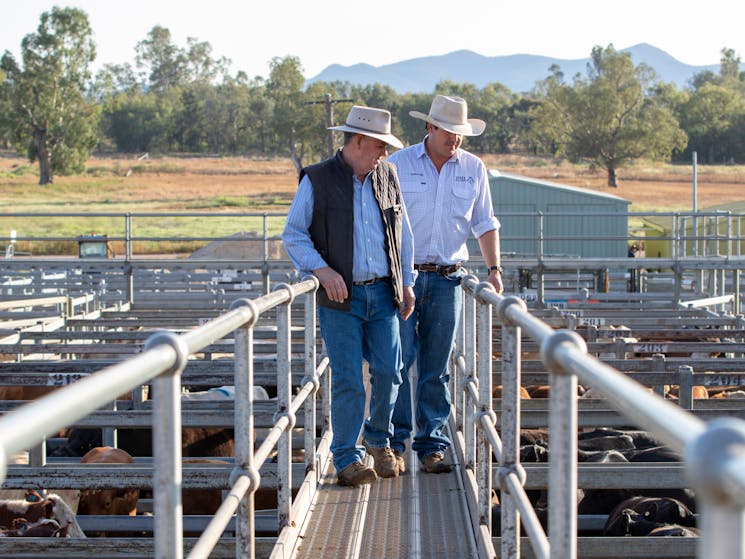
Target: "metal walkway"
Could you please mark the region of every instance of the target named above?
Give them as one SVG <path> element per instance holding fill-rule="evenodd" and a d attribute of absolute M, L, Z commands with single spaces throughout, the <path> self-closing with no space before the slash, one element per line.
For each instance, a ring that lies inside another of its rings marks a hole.
<path fill-rule="evenodd" d="M 465 493 L 455 454 L 451 450 L 449 458 L 456 467 L 449 474 L 429 474 L 421 472 L 415 456 L 407 451 L 407 471 L 397 478 L 381 479 L 370 485 L 354 488 L 337 486 L 335 471 L 329 460 L 322 477 L 322 481 L 309 517 L 302 529 L 296 558 L 361 559 L 427 558 L 436 559 L 477 557 L 476 545 L 470 525 Z"/>

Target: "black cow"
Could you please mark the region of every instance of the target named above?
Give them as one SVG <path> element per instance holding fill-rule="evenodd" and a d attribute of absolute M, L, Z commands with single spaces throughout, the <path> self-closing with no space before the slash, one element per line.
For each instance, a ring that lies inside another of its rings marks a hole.
<path fill-rule="evenodd" d="M 609 515 L 604 528 L 604 535 L 609 536 L 623 536 L 627 535 L 644 536 L 656 528 L 673 525 L 688 527 L 695 527 L 695 515 L 686 505 L 679 500 L 665 497 L 660 498 L 636 496 L 619 503 Z"/>

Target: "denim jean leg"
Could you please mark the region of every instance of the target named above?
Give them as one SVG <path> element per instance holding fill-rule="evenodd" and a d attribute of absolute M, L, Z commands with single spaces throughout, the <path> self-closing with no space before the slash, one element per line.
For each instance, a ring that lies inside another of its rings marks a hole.
<path fill-rule="evenodd" d="M 411 393 L 411 369 L 417 355 L 417 342 L 416 325 L 418 316 L 419 296 L 417 289 L 422 282 L 418 280 L 414 287 L 416 299 L 415 309 L 409 319 L 404 321 L 399 317 L 399 326 L 403 359 L 402 376 L 402 382 L 399 389 L 392 420 L 394 431 L 390 446 L 396 451 L 405 452 L 406 442 L 410 437 L 413 429 Z"/>
<path fill-rule="evenodd" d="M 401 348 L 399 332 L 398 312 L 393 300 L 392 288 L 388 282 L 379 282 L 372 285 L 363 287 L 367 296 L 367 307 L 366 320 L 363 327 L 363 340 L 364 354 L 370 366 L 370 381 L 371 385 L 370 414 L 364 425 L 364 438 L 372 447 L 384 447 L 389 445 L 390 439 L 393 434 L 392 415 L 401 382 Z"/>
<path fill-rule="evenodd" d="M 418 324 L 419 350 L 417 356 L 417 371 L 418 375 L 416 419 L 418 431 L 414 439 L 413 448 L 421 458 L 433 452 L 445 450 L 451 443 L 444 431 L 450 413 L 451 399 L 449 388 L 449 360 L 462 307 L 462 291 L 460 285 L 460 277 L 446 277 L 436 274 L 428 274 L 427 286 L 421 297 L 422 303 Z"/>
<path fill-rule="evenodd" d="M 332 377 L 331 388 L 331 419 L 333 434 L 331 448 L 335 469 L 339 471 L 356 461 L 364 458 L 364 449 L 356 444 L 364 421 L 365 405 L 365 392 L 362 375 L 362 346 L 364 301 L 353 294 L 350 312 L 318 307 L 319 324 L 329 357 Z"/>

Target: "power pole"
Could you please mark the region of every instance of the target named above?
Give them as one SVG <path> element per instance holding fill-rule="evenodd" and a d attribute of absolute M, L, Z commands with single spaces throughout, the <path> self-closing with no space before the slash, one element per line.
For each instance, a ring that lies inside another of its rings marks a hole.
<path fill-rule="evenodd" d="M 334 125 L 334 120 L 333 105 L 336 103 L 349 102 L 353 102 L 353 99 L 341 99 L 331 100 L 331 93 L 326 93 L 323 100 L 311 101 L 306 102 L 306 104 L 325 104 L 326 110 L 327 144 L 328 152 L 328 156 L 331 157 L 334 155 L 334 150 L 333 131 L 328 129 Z"/>

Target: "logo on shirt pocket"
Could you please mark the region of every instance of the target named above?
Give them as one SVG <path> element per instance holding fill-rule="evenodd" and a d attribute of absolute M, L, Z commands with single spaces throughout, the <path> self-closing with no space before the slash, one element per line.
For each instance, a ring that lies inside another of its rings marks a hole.
<path fill-rule="evenodd" d="M 453 184 L 452 192 L 456 197 L 473 200 L 476 194 L 475 182 L 472 177 L 455 177 L 455 181 Z"/>

